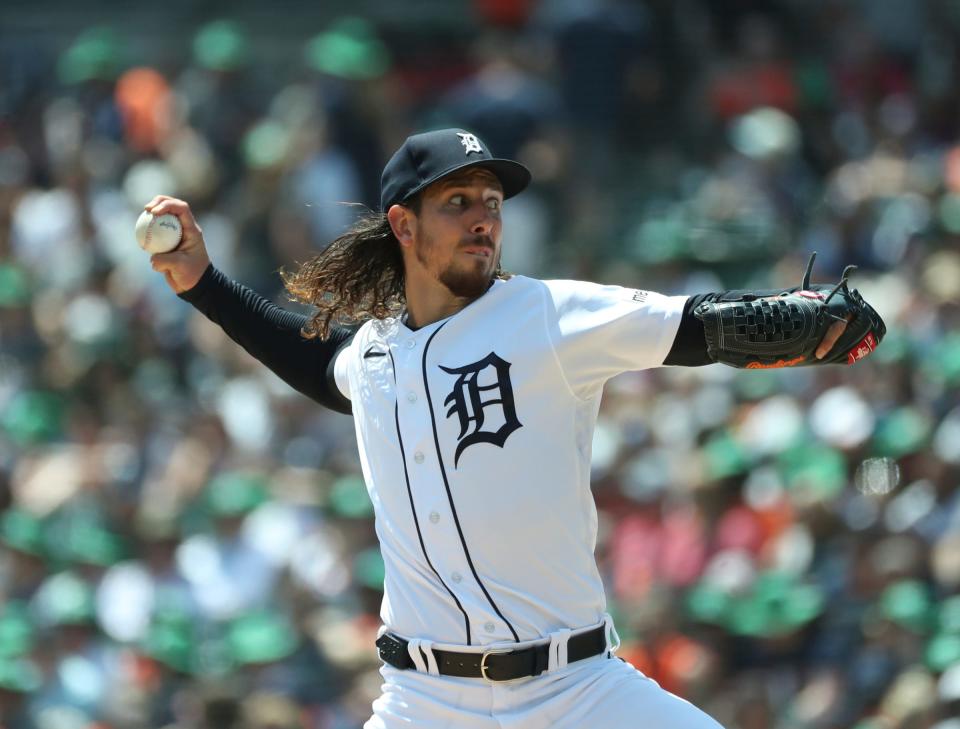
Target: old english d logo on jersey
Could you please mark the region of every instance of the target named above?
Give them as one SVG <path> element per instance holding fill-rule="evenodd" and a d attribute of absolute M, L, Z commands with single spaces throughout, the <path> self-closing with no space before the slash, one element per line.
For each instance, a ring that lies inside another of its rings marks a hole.
<path fill-rule="evenodd" d="M 444 401 L 444 405 L 449 407 L 446 418 L 456 414 L 459 419 L 460 429 L 454 462 L 456 468 L 460 455 L 468 447 L 477 443 L 490 443 L 502 448 L 510 434 L 522 426 L 517 418 L 512 387 L 509 375 L 510 364 L 492 352 L 484 358 L 474 363 L 456 368 L 439 367 L 445 372 L 458 376 L 450 393 Z M 495 430 L 483 429 L 489 419 L 503 423 Z M 490 384 L 478 384 L 482 373 L 484 381 L 488 381 L 491 375 L 496 379 Z M 489 393 L 492 397 L 484 399 Z"/>
<path fill-rule="evenodd" d="M 472 152 L 482 154 L 483 152 L 479 141 L 475 135 L 471 133 L 458 133 L 457 134 L 465 148 L 465 154 L 468 154 Z"/>

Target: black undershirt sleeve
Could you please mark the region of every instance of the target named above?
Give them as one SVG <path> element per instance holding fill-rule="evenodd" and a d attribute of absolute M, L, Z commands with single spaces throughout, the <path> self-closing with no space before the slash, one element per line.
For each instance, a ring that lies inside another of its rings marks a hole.
<path fill-rule="evenodd" d="M 299 333 L 308 318 L 304 315 L 288 311 L 273 304 L 255 292 L 230 279 L 211 264 L 194 287 L 178 295 L 223 329 L 228 336 L 292 387 L 325 407 L 344 414 L 351 414 L 351 403 L 340 391 L 334 379 L 334 365 L 337 356 L 352 340 L 357 328 L 332 327 L 329 339 L 306 339 Z"/>
<path fill-rule="evenodd" d="M 664 365 L 685 366 L 690 367 L 707 365 L 715 362 L 708 356 L 703 323 L 693 313 L 699 305 L 705 302 L 738 300 L 748 296 L 758 298 L 778 295 L 787 291 L 795 291 L 798 287 L 787 289 L 765 290 L 752 291 L 736 290 L 699 294 L 688 297 L 685 303 L 680 324 L 671 349 L 664 361 Z"/>

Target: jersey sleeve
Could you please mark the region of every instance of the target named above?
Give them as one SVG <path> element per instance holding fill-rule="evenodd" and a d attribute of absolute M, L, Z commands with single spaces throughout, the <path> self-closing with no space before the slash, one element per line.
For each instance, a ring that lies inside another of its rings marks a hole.
<path fill-rule="evenodd" d="M 230 279 L 211 264 L 194 287 L 178 295 L 223 329 L 228 336 L 292 387 L 327 408 L 350 415 L 349 389 L 337 374 L 337 361 L 344 358 L 338 356 L 348 348 L 356 332 L 355 328 L 334 327 L 326 340 L 304 338 L 300 332 L 307 320 L 306 316 L 278 307 L 257 293 Z"/>
<path fill-rule="evenodd" d="M 332 381 L 342 396 L 348 400 L 352 399 L 349 381 L 348 359 L 349 353 L 353 351 L 353 347 L 357 339 L 353 337 L 343 344 L 334 357 L 331 370 L 332 374 Z"/>
<path fill-rule="evenodd" d="M 667 296 L 655 292 L 577 281 L 548 281 L 547 324 L 560 365 L 573 392 L 580 397 L 586 397 L 600 388 L 610 378 L 625 371 L 645 369 L 662 365 L 674 341 L 683 312 L 687 296 Z"/>

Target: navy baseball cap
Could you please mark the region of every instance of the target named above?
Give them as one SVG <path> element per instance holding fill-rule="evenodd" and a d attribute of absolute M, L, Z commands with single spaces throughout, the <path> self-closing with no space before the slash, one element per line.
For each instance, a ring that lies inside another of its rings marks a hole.
<path fill-rule="evenodd" d="M 493 157 L 484 143 L 473 134 L 461 129 L 452 128 L 418 134 L 408 137 L 387 163 L 383 171 L 381 181 L 381 210 L 385 212 L 394 204 L 402 202 L 432 183 L 456 171 L 472 167 L 479 167 L 490 170 L 499 180 L 503 188 L 504 198 L 509 198 L 524 190 L 531 180 L 531 174 L 527 168 L 516 161 Z"/>

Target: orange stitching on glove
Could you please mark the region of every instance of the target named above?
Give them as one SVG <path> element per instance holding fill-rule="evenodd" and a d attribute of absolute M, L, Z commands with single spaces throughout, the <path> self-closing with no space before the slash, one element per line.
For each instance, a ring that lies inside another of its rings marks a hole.
<path fill-rule="evenodd" d="M 790 360 L 779 360 L 776 362 L 769 364 L 765 364 L 758 362 L 751 362 L 745 365 L 745 369 L 767 369 L 789 367 L 796 365 L 806 360 L 802 355 L 798 357 Z"/>

